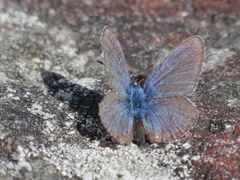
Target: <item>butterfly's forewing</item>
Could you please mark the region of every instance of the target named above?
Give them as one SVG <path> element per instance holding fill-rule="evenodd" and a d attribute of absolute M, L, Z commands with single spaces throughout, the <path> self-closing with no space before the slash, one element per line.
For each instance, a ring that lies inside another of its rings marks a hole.
<path fill-rule="evenodd" d="M 104 60 L 103 61 L 108 78 L 110 82 L 111 87 L 114 87 L 116 91 L 123 95 L 124 96 L 126 96 L 126 93 L 130 86 L 131 81 L 124 55 L 120 44 L 116 37 L 116 36 L 113 30 L 108 26 L 106 26 L 103 30 L 102 37 L 101 35 L 101 40 L 103 51 Z"/>
<path fill-rule="evenodd" d="M 197 118 L 197 111 L 195 107 L 191 102 L 184 98 L 179 97 L 179 98 L 156 99 L 152 101 L 152 107 L 143 119 L 143 124 L 149 140 L 152 142 L 167 142 L 175 140 L 194 125 Z"/>
<path fill-rule="evenodd" d="M 192 36 L 186 40 L 170 52 L 165 58 L 150 74 L 147 78 L 144 85 L 144 90 L 149 98 L 154 98 L 152 99 L 158 98 L 180 96 L 187 95 L 192 92 L 197 83 L 199 74 L 201 70 L 203 58 L 204 57 L 205 49 L 204 42 L 200 36 Z"/>
<path fill-rule="evenodd" d="M 127 101 L 114 92 L 112 92 L 106 96 L 101 102 L 99 105 L 100 111 L 99 109 L 99 113 L 101 120 L 101 121 L 104 126 L 108 131 L 115 139 L 119 144 L 130 144 L 133 138 L 133 118 L 131 113 L 130 112 L 129 108 L 127 108 Z"/>

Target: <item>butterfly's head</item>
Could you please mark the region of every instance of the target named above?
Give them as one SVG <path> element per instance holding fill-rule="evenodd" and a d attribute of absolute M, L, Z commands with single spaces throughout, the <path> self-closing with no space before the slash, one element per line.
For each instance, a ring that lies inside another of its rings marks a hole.
<path fill-rule="evenodd" d="M 130 91 L 129 94 L 128 101 L 129 99 L 129 107 L 132 113 L 135 118 L 140 118 L 144 116 L 146 111 L 148 107 L 146 106 L 148 105 L 146 95 L 144 91 L 141 87 L 137 86 L 132 86 Z"/>

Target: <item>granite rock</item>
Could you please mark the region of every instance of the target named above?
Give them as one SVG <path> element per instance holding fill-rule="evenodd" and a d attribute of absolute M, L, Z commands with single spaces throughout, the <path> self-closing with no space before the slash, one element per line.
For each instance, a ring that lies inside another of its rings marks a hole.
<path fill-rule="evenodd" d="M 198 0 L 194 1 L 132 0 L 81 0 L 77 1 L 63 0 L 30 0 L 26 1 L 12 0 L 1 0 L 0 5 L 0 179 L 157 179 L 240 179 L 240 47 L 240 3 L 236 0 L 222 1 L 218 0 L 214 1 Z M 206 54 L 198 86 L 191 98 L 198 107 L 199 117 L 195 126 L 181 138 L 174 142 L 165 144 L 153 144 L 140 147 L 133 143 L 128 146 L 120 146 L 115 143 L 100 122 L 98 114 L 98 104 L 106 93 L 110 91 L 103 74 L 103 66 L 96 61 L 101 60 L 101 51 L 100 36 L 104 25 L 111 25 L 118 34 L 118 38 L 122 45 L 131 73 L 135 76 L 143 73 L 148 73 L 172 48 L 191 35 L 198 34 L 202 36 L 206 43 Z"/>

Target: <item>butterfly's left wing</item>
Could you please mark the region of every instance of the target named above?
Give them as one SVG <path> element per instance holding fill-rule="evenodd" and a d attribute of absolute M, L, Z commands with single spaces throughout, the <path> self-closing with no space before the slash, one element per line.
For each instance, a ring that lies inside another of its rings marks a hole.
<path fill-rule="evenodd" d="M 116 92 L 111 92 L 103 99 L 99 105 L 99 113 L 101 120 L 102 123 L 107 130 L 114 138 L 119 144 L 130 144 L 133 138 L 133 119 L 132 114 L 131 114 L 127 104 L 128 102 L 117 94 Z"/>
<path fill-rule="evenodd" d="M 197 83 L 199 74 L 201 70 L 205 49 L 204 42 L 200 36 L 192 36 L 186 40 L 170 52 L 165 58 L 149 75 L 146 80 L 144 84 L 144 90 L 148 97 L 150 99 L 179 96 L 189 95 L 193 90 Z"/>
<path fill-rule="evenodd" d="M 188 100 L 184 98 L 178 97 L 180 98 L 175 98 L 155 99 L 152 101 L 151 108 L 142 120 L 143 120 L 143 124 L 148 138 L 152 143 L 157 142 L 157 143 L 162 142 L 167 142 L 175 140 L 194 125 L 197 118 L 197 111 L 194 105 Z"/>
<path fill-rule="evenodd" d="M 124 96 L 127 96 L 127 92 L 130 88 L 131 81 L 127 66 L 124 55 L 122 49 L 122 48 L 114 32 L 111 27 L 107 26 L 103 29 L 102 37 L 101 35 L 101 40 L 103 51 L 104 60 L 103 61 L 108 78 L 110 82 L 111 87 L 114 87 L 117 92 Z"/>

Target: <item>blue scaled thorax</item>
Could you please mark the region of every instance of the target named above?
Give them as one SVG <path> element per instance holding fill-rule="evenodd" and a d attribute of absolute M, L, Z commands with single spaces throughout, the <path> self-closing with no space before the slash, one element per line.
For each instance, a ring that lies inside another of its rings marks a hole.
<path fill-rule="evenodd" d="M 145 114 L 148 107 L 147 98 L 146 94 L 143 89 L 142 87 L 134 85 L 135 86 L 131 86 L 129 92 L 128 90 L 128 95 L 129 107 L 132 114 L 133 114 L 134 118 L 142 118 Z"/>

